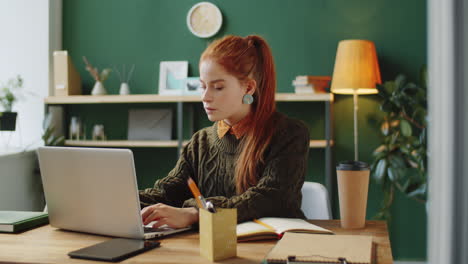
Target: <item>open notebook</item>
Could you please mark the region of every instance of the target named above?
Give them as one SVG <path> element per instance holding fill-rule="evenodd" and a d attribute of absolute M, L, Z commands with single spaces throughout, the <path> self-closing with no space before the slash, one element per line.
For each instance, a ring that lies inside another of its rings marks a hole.
<path fill-rule="evenodd" d="M 374 253 L 373 255 L 372 236 L 342 235 L 338 235 L 328 236 L 313 234 L 288 233 L 284 234 L 283 238 L 279 241 L 267 255 L 264 262 L 269 264 L 274 263 L 303 263 L 337 263 L 368 264 L 373 263 Z"/>
<path fill-rule="evenodd" d="M 284 232 L 312 233 L 325 234 L 333 234 L 333 232 L 329 230 L 323 228 L 312 224 L 302 219 L 294 218 L 285 218 L 267 217 L 263 217 L 265 218 L 256 219 L 253 221 L 245 222 L 237 225 L 237 235 L 238 241 L 260 240 L 265 239 L 279 239 Z"/>

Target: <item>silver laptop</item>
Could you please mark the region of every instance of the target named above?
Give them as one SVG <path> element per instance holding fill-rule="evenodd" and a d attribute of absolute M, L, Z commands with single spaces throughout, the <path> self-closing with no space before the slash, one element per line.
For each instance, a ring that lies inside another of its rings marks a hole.
<path fill-rule="evenodd" d="M 38 151 L 39 162 L 49 217 L 50 225 L 54 227 L 70 230 L 96 234 L 127 238 L 146 239 L 155 238 L 188 230 L 190 227 L 179 229 L 173 229 L 166 226 L 156 229 L 147 228 L 143 226 L 140 210 L 140 205 L 132 151 L 125 149 L 81 148 L 63 147 L 40 147 Z"/>

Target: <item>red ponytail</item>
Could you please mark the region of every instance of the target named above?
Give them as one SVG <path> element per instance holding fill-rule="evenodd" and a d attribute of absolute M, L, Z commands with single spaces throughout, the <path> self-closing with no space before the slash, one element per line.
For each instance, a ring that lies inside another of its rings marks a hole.
<path fill-rule="evenodd" d="M 236 36 L 227 36 L 210 44 L 201 56 L 200 62 L 207 59 L 212 59 L 224 67 L 227 72 L 233 75 L 241 81 L 245 81 L 251 78 L 255 80 L 257 84 L 256 90 L 253 96 L 254 100 L 250 117 L 249 128 L 242 140 L 237 164 L 235 174 L 237 193 L 242 193 L 250 187 L 255 185 L 258 181 L 258 170 L 264 163 L 263 155 L 272 138 L 274 127 L 272 116 L 276 109 L 275 101 L 276 81 L 276 76 L 273 58 L 271 50 L 269 46 L 263 38 L 255 35 L 251 35 L 244 38 Z"/>

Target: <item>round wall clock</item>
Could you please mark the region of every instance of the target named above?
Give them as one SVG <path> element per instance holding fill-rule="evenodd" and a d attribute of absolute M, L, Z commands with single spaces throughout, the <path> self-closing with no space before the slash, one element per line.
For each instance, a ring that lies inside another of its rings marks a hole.
<path fill-rule="evenodd" d="M 212 3 L 208 2 L 201 2 L 194 5 L 189 11 L 187 17 L 187 25 L 190 31 L 196 36 L 203 38 L 208 38 L 216 34 L 220 30 L 222 23 L 222 16 L 221 12 L 217 6 Z"/>

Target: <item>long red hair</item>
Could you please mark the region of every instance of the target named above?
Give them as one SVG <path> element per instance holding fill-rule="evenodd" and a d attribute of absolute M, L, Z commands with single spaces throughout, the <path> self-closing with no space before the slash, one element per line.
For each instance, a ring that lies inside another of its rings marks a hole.
<path fill-rule="evenodd" d="M 229 73 L 236 77 L 239 81 L 244 82 L 250 79 L 254 79 L 258 85 L 253 95 L 254 99 L 249 117 L 249 123 L 244 125 L 248 126 L 247 132 L 242 139 L 235 171 L 236 189 L 238 194 L 245 192 L 248 188 L 257 184 L 259 176 L 258 174 L 264 164 L 264 153 L 271 140 L 274 129 L 274 121 L 272 117 L 276 107 L 275 103 L 276 77 L 274 63 L 272 53 L 270 47 L 262 37 L 255 35 L 251 35 L 244 38 L 230 35 L 214 41 L 207 48 L 201 55 L 200 62 L 208 59 L 212 59 L 218 63 Z"/>

